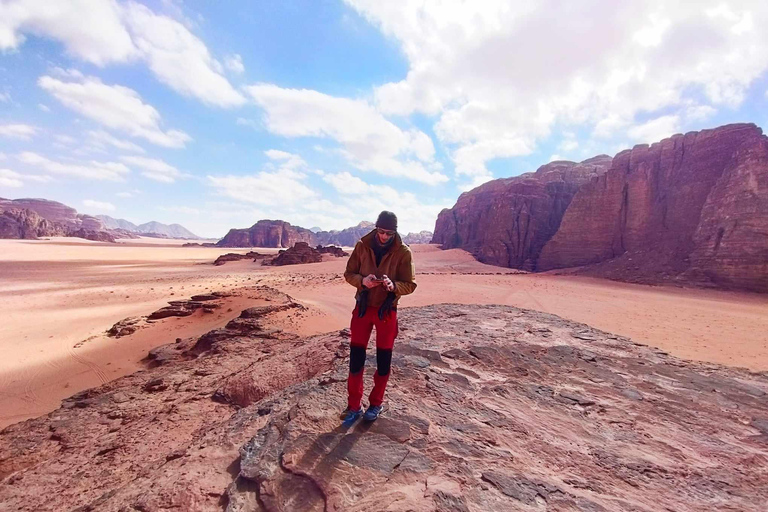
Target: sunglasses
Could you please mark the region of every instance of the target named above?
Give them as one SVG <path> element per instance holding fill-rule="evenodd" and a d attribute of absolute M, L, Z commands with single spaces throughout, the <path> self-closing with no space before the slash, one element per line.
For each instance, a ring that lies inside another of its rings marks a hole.
<path fill-rule="evenodd" d="M 381 235 L 392 236 L 396 233 L 396 231 L 388 230 L 380 228 L 377 228 L 377 232 Z"/>

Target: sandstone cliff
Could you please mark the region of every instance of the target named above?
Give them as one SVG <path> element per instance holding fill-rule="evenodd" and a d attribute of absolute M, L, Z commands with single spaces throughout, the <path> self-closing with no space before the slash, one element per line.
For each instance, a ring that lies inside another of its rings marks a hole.
<path fill-rule="evenodd" d="M 462 248 L 470 252 L 483 262 L 508 267 L 536 271 L 536 263 L 542 248 L 558 229 L 563 215 L 580 186 L 605 172 L 611 164 L 611 157 L 602 155 L 579 163 L 562 161 L 552 162 L 541 167 L 534 173 L 529 173 L 516 177 L 491 181 L 461 195 L 453 208 L 443 210 L 438 216 L 432 242 L 442 244 L 443 249 Z"/>
<path fill-rule="evenodd" d="M 268 328 L 274 314 L 302 314 L 302 306 L 267 288 L 259 289 L 271 305 L 246 309 L 241 317 L 199 339 L 184 340 L 153 351 L 149 369 L 75 395 L 47 416 L 17 424 L 0 432 L 0 510 L 27 511 L 291 511 L 438 511 L 565 510 L 617 511 L 666 509 L 678 511 L 717 510 L 763 511 L 768 498 L 765 467 L 768 462 L 768 375 L 685 361 L 615 336 L 547 314 L 499 306 L 443 305 L 404 309 L 388 396 L 389 410 L 375 423 L 341 430 L 338 415 L 345 404 L 348 342 L 348 330 L 305 338 Z M 367 369 L 375 368 L 375 355 L 371 347 Z"/>
<path fill-rule="evenodd" d="M 0 239 L 35 239 L 39 237 L 56 236 L 66 236 L 66 227 L 56 223 L 48 221 L 32 210 L 13 207 L 8 208 L 0 204 Z"/>
<path fill-rule="evenodd" d="M 403 242 L 407 244 L 426 244 L 430 243 L 433 237 L 433 233 L 429 231 L 421 231 L 417 233 L 412 232 L 402 237 Z"/>
<path fill-rule="evenodd" d="M 242 229 L 231 229 L 216 245 L 220 247 L 278 247 L 287 248 L 292 246 L 299 241 L 306 242 L 311 245 L 315 243 L 314 234 L 310 230 L 290 224 L 280 220 L 260 220 L 250 228 Z"/>
<path fill-rule="evenodd" d="M 612 158 L 602 157 L 577 164 L 558 162 L 547 164 L 533 174 L 493 181 L 461 195 L 455 206 L 439 215 L 433 240 L 445 248 L 462 247 L 484 262 L 534 271 L 581 267 L 576 273 L 640 283 L 685 283 L 768 292 L 768 140 L 754 124 L 736 124 L 671 137 L 653 145 L 639 145 Z M 590 162 L 594 166 L 591 171 L 574 173 Z M 562 175 L 557 172 L 570 171 L 572 176 Z M 544 181 L 548 175 L 557 179 Z"/>
<path fill-rule="evenodd" d="M 564 216 L 559 230 L 543 249 L 535 269 L 540 270 L 580 266 L 616 260 L 584 271 L 596 275 L 606 274 L 639 282 L 682 281 L 768 292 L 768 142 L 760 129 L 753 124 L 738 124 L 675 136 L 652 145 L 640 145 L 616 155 L 610 170 L 579 190 Z"/>

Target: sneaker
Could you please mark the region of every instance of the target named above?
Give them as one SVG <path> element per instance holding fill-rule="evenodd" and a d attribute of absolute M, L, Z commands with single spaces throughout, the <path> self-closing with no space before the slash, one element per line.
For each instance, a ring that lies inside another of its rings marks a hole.
<path fill-rule="evenodd" d="M 383 408 L 382 406 L 374 406 L 369 406 L 364 415 L 364 420 L 367 422 L 372 422 L 376 420 L 382 412 Z"/>
<path fill-rule="evenodd" d="M 362 408 L 357 410 L 348 410 L 348 411 L 344 419 L 342 424 L 344 428 L 349 428 L 354 425 L 354 424 L 362 415 Z"/>

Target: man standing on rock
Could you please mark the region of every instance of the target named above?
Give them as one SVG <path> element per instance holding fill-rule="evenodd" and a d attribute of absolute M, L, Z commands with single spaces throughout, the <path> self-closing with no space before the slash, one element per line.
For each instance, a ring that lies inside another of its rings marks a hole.
<path fill-rule="evenodd" d="M 397 216 L 391 212 L 382 210 L 376 222 L 376 228 L 358 241 L 347 263 L 345 274 L 346 281 L 357 289 L 356 302 L 351 321 L 350 368 L 348 379 L 348 408 L 343 412 L 344 426 L 350 427 L 363 415 L 361 407 L 364 385 L 364 370 L 366 359 L 366 352 L 372 330 L 376 327 L 377 369 L 374 375 L 374 386 L 369 398 L 369 406 L 364 415 L 365 421 L 375 421 L 381 412 L 386 386 L 389 379 L 393 345 L 398 332 L 397 305 L 400 296 L 412 293 L 416 288 L 415 269 L 410 248 L 404 243 L 397 232 Z"/>

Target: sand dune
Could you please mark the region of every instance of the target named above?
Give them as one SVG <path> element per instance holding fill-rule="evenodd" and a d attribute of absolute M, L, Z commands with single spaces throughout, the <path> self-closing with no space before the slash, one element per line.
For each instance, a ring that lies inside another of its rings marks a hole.
<path fill-rule="evenodd" d="M 215 267 L 210 263 L 227 249 L 182 247 L 180 241 L 152 239 L 129 240 L 117 245 L 67 239 L 43 241 L 0 240 L 0 309 L 3 313 L 0 336 L 0 427 L 56 409 L 61 399 L 79 391 L 141 369 L 148 349 L 182 338 L 197 336 L 225 323 L 254 302 L 248 291 L 257 284 L 274 286 L 311 308 L 298 325 L 292 318 L 292 329 L 305 335 L 347 327 L 354 293 L 342 278 L 345 259 L 333 259 L 317 264 L 267 268 L 246 260 Z M 768 369 L 768 297 L 751 294 L 640 286 L 577 277 L 521 274 L 505 269 L 481 264 L 462 250 L 442 251 L 431 245 L 414 246 L 419 288 L 400 303 L 404 307 L 447 302 L 489 304 L 497 303 L 549 312 L 653 345 L 680 357 L 763 370 Z M 189 317 L 163 319 L 133 335 L 117 339 L 107 337 L 104 332 L 119 319 L 148 314 L 175 299 L 184 299 L 198 293 L 217 290 L 235 292 L 214 315 L 198 312 Z"/>

